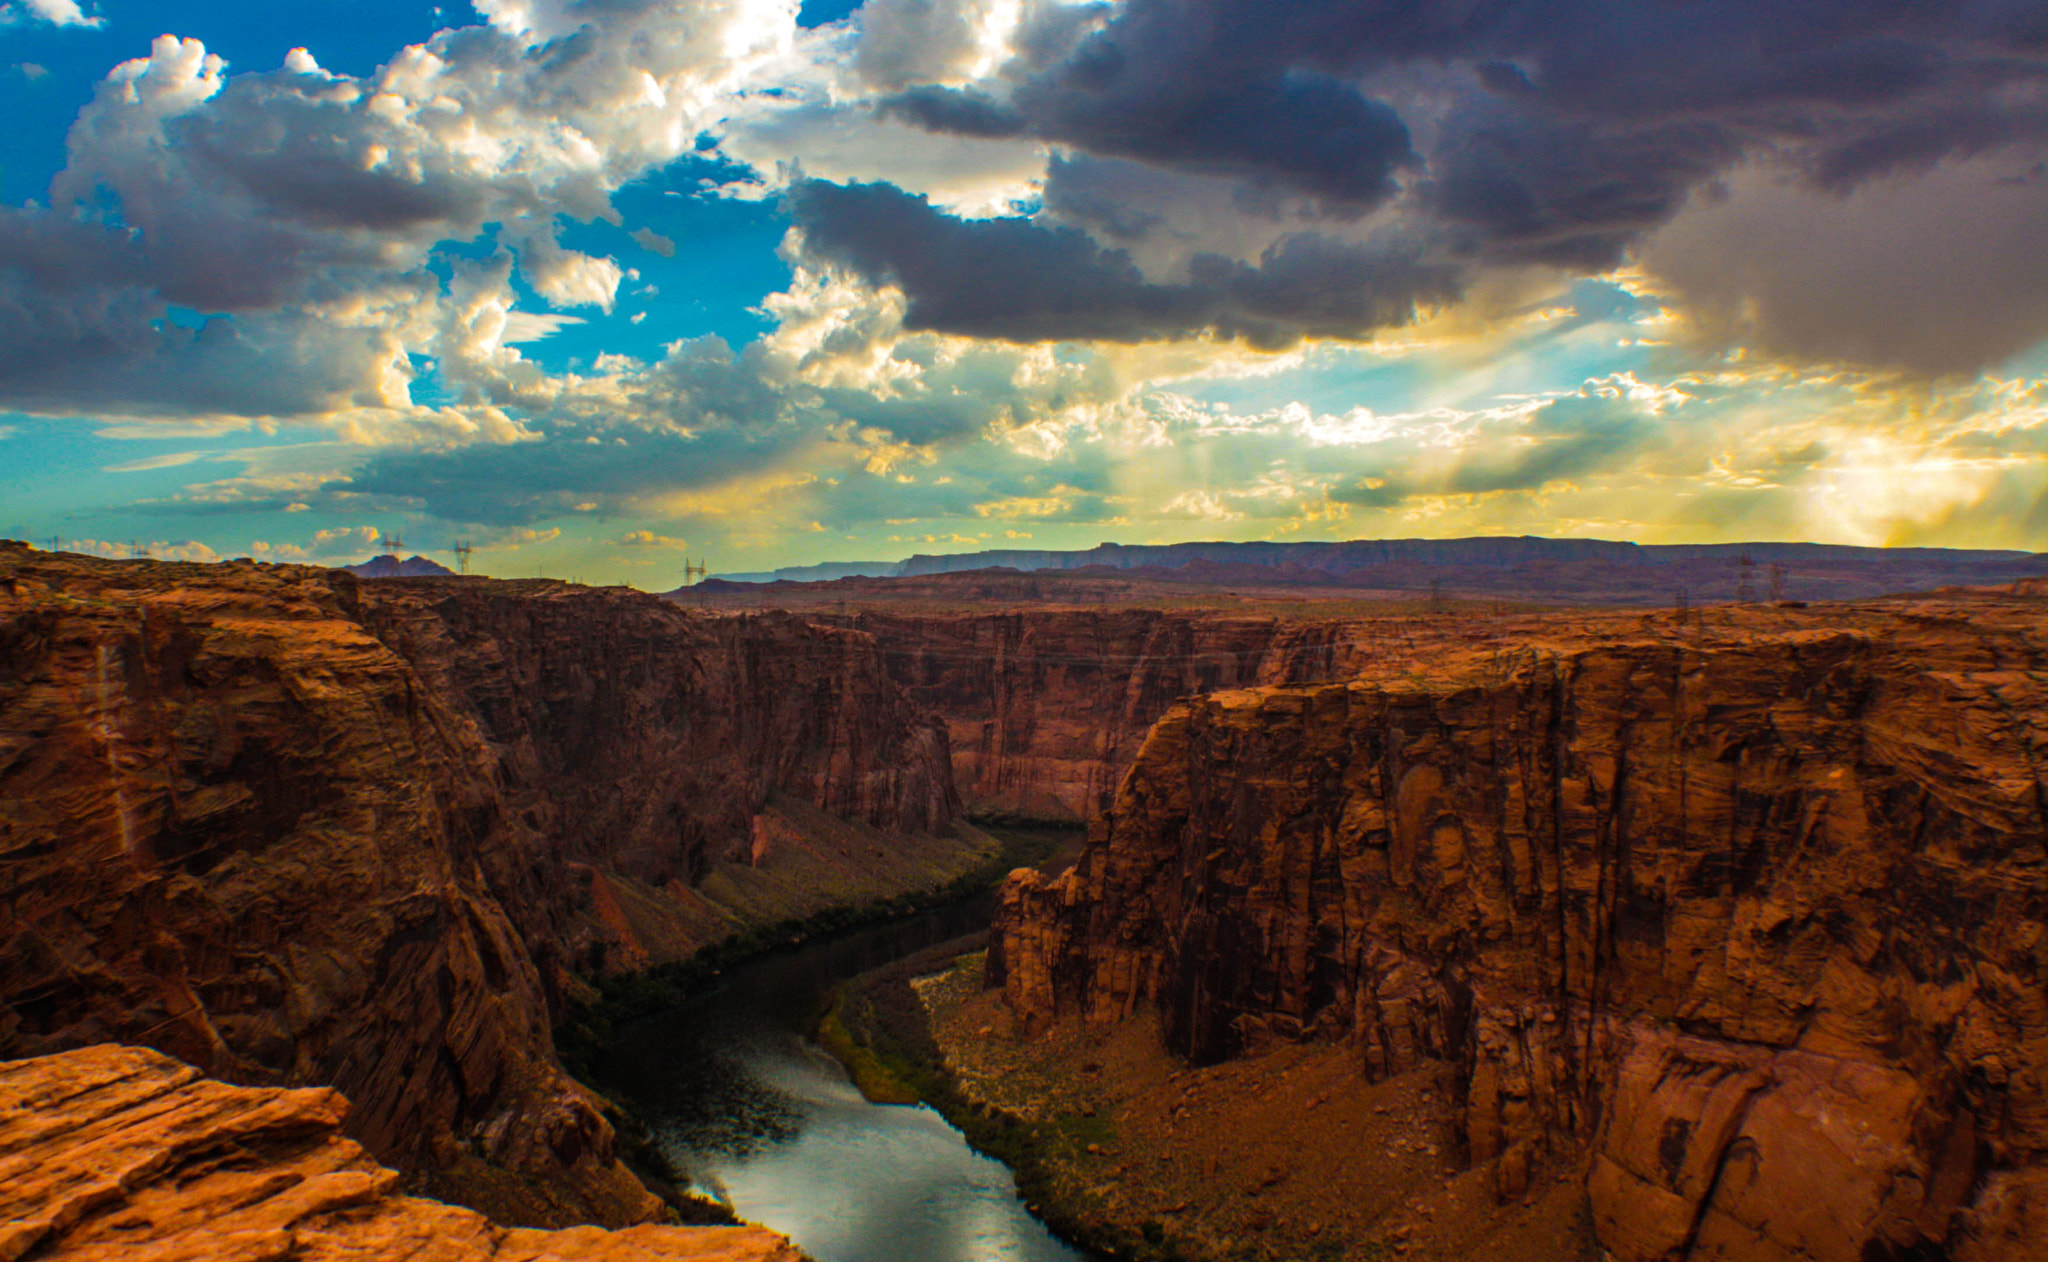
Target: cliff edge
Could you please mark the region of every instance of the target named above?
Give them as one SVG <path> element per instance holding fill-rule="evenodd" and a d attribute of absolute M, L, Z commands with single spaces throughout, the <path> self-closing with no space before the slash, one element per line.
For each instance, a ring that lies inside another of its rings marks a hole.
<path fill-rule="evenodd" d="M 1026 1027 L 1157 1012 L 1167 1046 L 1198 1065 L 1298 1042 L 1350 1048 L 1362 1086 L 1434 1063 L 1450 1068 L 1463 1165 L 1482 1167 L 1502 1199 L 1561 1166 L 1581 1170 L 1601 1245 L 1622 1262 L 1678 1259 L 1983 1262 L 2037 1256 L 2048 1219 L 2048 845 L 2040 758 L 2048 741 L 2048 606 L 2028 595 L 1953 594 L 1803 610 L 1733 609 L 1705 629 L 1661 616 L 1563 619 L 1513 642 L 1445 639 L 1424 657 L 1370 667 L 1348 683 L 1238 689 L 1180 702 L 1152 731 L 1076 867 L 1055 880 L 1019 871 L 1005 885 L 988 971 Z"/>
<path fill-rule="evenodd" d="M 642 1226 L 616 1231 L 585 1227 L 554 1231 L 503 1228 L 468 1210 L 398 1193 L 399 1172 L 381 1167 L 340 1131 L 348 1101 L 330 1089 L 245 1088 L 214 1081 L 159 1053 L 111 1043 L 0 1066 L 0 1261 L 32 1256 L 50 1262 L 210 1262 L 288 1258 L 303 1262 L 430 1256 L 444 1262 L 533 1262 L 570 1257 L 595 1262 L 803 1262 L 783 1237 L 761 1229 Z"/>
<path fill-rule="evenodd" d="M 943 877 L 981 857 L 969 840 L 945 834 L 954 808 L 944 735 L 890 684 L 868 637 L 783 617 L 711 617 L 630 592 L 468 579 L 365 581 L 318 567 L 113 562 L 0 545 L 0 1053 L 22 1058 L 110 1040 L 149 1046 L 234 1083 L 335 1086 L 354 1102 L 347 1131 L 381 1159 L 508 1222 L 631 1224 L 666 1212 L 618 1160 L 600 1102 L 559 1070 L 549 1032 L 589 973 L 673 957 L 835 895 L 812 869 L 878 888 Z"/>

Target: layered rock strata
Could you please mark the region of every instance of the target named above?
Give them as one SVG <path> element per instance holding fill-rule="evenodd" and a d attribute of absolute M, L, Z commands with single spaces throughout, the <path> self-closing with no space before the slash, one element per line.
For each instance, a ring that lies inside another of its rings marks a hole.
<path fill-rule="evenodd" d="M 1348 618 L 1305 619 L 1159 610 L 1065 608 L 989 613 L 908 615 L 869 610 L 850 617 L 850 624 L 877 637 L 893 679 L 947 723 L 955 781 L 969 809 L 1046 819 L 1085 820 L 1105 806 L 1151 727 L 1181 696 L 1249 685 L 1341 677 L 1377 655 L 1400 630 L 1388 619 Z"/>
<path fill-rule="evenodd" d="M 1235 690 L 1179 703 L 1152 732 L 1076 868 L 1055 880 L 1020 871 L 1005 885 L 989 970 L 1026 1024 L 1158 1010 L 1169 1046 L 1198 1063 L 1245 1055 L 1278 1040 L 1341 1040 L 1370 1081 L 1439 1061 L 1453 1068 L 1466 1152 L 1504 1197 L 1519 1194 L 1542 1168 L 1583 1161 L 1599 1240 L 1617 1259 L 2014 1259 L 2037 1257 L 2048 1216 L 2048 859 L 2041 763 L 2048 736 L 2048 608 L 2037 598 L 1958 595 L 1811 610 L 1737 611 L 1705 631 L 1660 618 L 1583 620 L 1505 642 L 1443 642 L 1425 669 L 1374 665 L 1347 683 Z"/>
<path fill-rule="evenodd" d="M 44 1057 L 0 1063 L 0 1262 L 32 1257 L 41 1262 L 252 1262 L 271 1259 L 336 1262 L 347 1259 L 431 1257 L 441 1262 L 530 1262 L 574 1258 L 594 1262 L 802 1262 L 782 1236 L 753 1227 L 695 1228 L 640 1226 L 614 1231 L 588 1227 L 551 1231 L 500 1228 L 473 1211 L 398 1193 L 401 1175 L 379 1165 L 341 1130 L 349 1102 L 333 1089 L 246 1088 L 205 1079 L 190 1067 L 147 1049 L 101 1045 Z"/>
<path fill-rule="evenodd" d="M 773 872 L 787 850 L 886 875 L 897 830 L 941 831 L 953 809 L 944 736 L 891 686 L 866 636 L 778 617 L 713 618 L 626 593 L 461 579 L 373 582 L 311 567 L 103 562 L 0 548 L 0 1055 L 23 1057 L 111 1039 L 150 1046 L 233 1082 L 333 1085 L 355 1102 L 348 1131 L 382 1158 L 514 1221 L 632 1223 L 662 1209 L 618 1161 L 597 1101 L 558 1070 L 549 1032 L 582 971 L 677 955 L 749 923 L 747 908 L 719 904 L 705 892 L 721 870 Z M 979 846 L 926 840 L 907 876 L 971 867 Z M 771 840 L 826 815 L 835 833 L 809 848 Z M 624 889 L 639 918 L 606 914 Z"/>

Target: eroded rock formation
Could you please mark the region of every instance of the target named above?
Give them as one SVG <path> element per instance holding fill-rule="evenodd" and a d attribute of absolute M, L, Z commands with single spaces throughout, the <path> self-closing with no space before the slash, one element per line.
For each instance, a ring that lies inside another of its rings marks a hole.
<path fill-rule="evenodd" d="M 864 610 L 850 624 L 876 635 L 893 678 L 948 724 L 955 780 L 963 801 L 972 809 L 1080 822 L 1105 807 L 1152 725 L 1182 696 L 1247 685 L 1343 676 L 1370 657 L 1389 629 L 1383 619 L 1347 618 L 1308 619 L 1137 609 L 1061 609 L 916 615 Z"/>
<path fill-rule="evenodd" d="M 1343 1039 L 1374 1080 L 1436 1060 L 1455 1067 L 1467 1153 L 1511 1197 L 1541 1168 L 1583 1161 L 1600 1241 L 1618 1259 L 2002 1260 L 2038 1257 L 2048 1222 L 2048 870 L 2041 760 L 2048 737 L 2048 609 L 2038 597 L 1960 595 L 1808 610 L 1727 611 L 1706 631 L 1659 617 L 1566 621 L 1508 640 L 1444 639 L 1435 652 L 1372 666 L 1350 683 L 1234 690 L 1179 703 L 1152 732 L 1077 867 L 1056 881 L 1020 871 L 1006 884 L 989 969 L 1028 1024 L 1075 1015 L 1110 1021 L 1156 1005 L 1170 1046 L 1198 1062 L 1230 1058 L 1278 1039 Z"/>
<path fill-rule="evenodd" d="M 549 1031 L 581 970 L 677 955 L 747 924 L 747 907 L 720 906 L 690 880 L 774 866 L 760 839 L 822 815 L 883 873 L 895 832 L 943 830 L 953 807 L 943 734 L 890 685 L 867 636 L 779 617 L 710 618 L 629 593 L 455 579 L 371 583 L 313 567 L 102 562 L 3 547 L 0 559 L 0 1056 L 26 1056 L 110 1040 L 149 1045 L 234 1082 L 333 1085 L 355 1102 L 348 1130 L 381 1158 L 514 1222 L 637 1222 L 661 1208 L 617 1160 L 597 1102 L 556 1067 Z M 761 903 L 771 917 L 831 893 L 798 889 Z M 961 854 L 920 854 L 917 874 L 973 859 Z"/>
<path fill-rule="evenodd" d="M 761 1229 L 639 1226 L 613 1232 L 588 1226 L 556 1231 L 502 1228 L 472 1211 L 398 1193 L 400 1174 L 380 1166 L 341 1130 L 349 1102 L 330 1088 L 247 1088 L 205 1079 L 188 1066 L 147 1049 L 102 1045 L 0 1065 L 0 1261 L 31 1257 L 47 1262 L 255 1262 L 260 1259 L 337 1262 L 345 1259 L 430 1257 L 443 1262 L 528 1262 L 572 1258 L 595 1262 L 802 1262 L 783 1237 Z"/>

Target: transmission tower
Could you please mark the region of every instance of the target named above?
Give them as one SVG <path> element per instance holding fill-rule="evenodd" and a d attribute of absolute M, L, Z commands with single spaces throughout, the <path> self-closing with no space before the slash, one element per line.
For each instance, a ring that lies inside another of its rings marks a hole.
<path fill-rule="evenodd" d="M 458 540 L 451 549 L 458 561 L 458 572 L 463 575 L 469 575 L 474 545 L 468 540 Z"/>
<path fill-rule="evenodd" d="M 400 534 L 393 532 L 383 535 L 383 542 L 388 551 L 388 555 L 400 559 L 404 545 Z"/>
<path fill-rule="evenodd" d="M 708 560 L 692 563 L 686 555 L 685 574 L 685 586 L 693 585 L 695 580 L 699 580 L 706 576 L 706 567 Z"/>
<path fill-rule="evenodd" d="M 1785 567 L 1779 563 L 1772 563 L 1768 568 L 1769 599 L 1774 605 L 1785 602 L 1786 572 Z"/>
<path fill-rule="evenodd" d="M 1755 602 L 1755 583 L 1754 578 L 1755 564 L 1750 555 L 1745 552 L 1738 557 L 1737 566 L 1736 602 L 1746 604 Z"/>

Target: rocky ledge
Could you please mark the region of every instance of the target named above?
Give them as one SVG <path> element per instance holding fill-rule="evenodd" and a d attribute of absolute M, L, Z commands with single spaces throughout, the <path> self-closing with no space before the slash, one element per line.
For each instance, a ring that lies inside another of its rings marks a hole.
<path fill-rule="evenodd" d="M 1181 702 L 1153 730 L 1076 867 L 1056 880 L 1020 871 L 1006 884 L 988 969 L 1024 1028 L 1157 1014 L 1166 1045 L 1193 1064 L 1214 1064 L 1300 1041 L 1350 1050 L 1361 1088 L 1440 1064 L 1453 1087 L 1457 1165 L 1480 1171 L 1498 1198 L 1520 1197 L 1562 1168 L 1583 1180 L 1600 1244 L 1621 1262 L 1681 1259 L 1829 1262 L 2037 1259 L 2048 1224 L 2048 848 L 2042 763 L 2048 737 L 2048 606 L 2038 596 L 1959 593 L 1848 606 L 1717 611 L 1708 627 L 1663 616 L 1570 617 L 1508 640 L 1458 628 L 1347 683 L 1235 690 Z"/>
<path fill-rule="evenodd" d="M 349 1104 L 333 1089 L 245 1088 L 203 1078 L 193 1069 L 147 1049 L 110 1044 L 0 1064 L 0 1262 L 32 1257 L 39 1262 L 329 1262 L 431 1257 L 438 1262 L 803 1262 L 782 1236 L 757 1228 L 639 1226 L 613 1231 L 587 1226 L 553 1231 L 499 1227 L 473 1211 L 398 1193 L 399 1173 L 381 1166 L 340 1132 Z"/>

